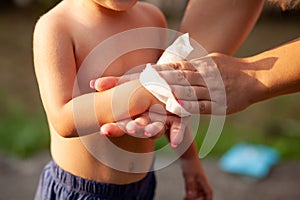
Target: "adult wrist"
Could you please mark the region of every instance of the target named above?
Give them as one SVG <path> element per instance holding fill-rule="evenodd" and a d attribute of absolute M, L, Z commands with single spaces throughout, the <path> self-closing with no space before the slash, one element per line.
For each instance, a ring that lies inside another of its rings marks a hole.
<path fill-rule="evenodd" d="M 269 79 L 269 74 L 267 69 L 264 69 L 265 65 L 264 62 L 260 62 L 259 59 L 255 56 L 253 57 L 245 58 L 245 61 L 248 65 L 249 66 L 246 73 L 253 79 L 254 79 L 255 84 L 250 85 L 248 89 L 249 89 L 250 93 L 252 97 L 250 99 L 250 104 L 256 103 L 267 99 L 271 98 L 271 83 Z"/>

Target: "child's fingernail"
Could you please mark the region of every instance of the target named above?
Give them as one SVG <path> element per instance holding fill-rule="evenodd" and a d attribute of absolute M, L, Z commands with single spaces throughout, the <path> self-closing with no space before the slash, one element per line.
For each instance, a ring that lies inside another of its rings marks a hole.
<path fill-rule="evenodd" d="M 135 130 L 128 130 L 128 132 L 127 130 L 128 134 L 135 134 L 136 133 Z"/>
<path fill-rule="evenodd" d="M 111 134 L 109 132 L 105 131 L 100 131 L 100 134 L 104 136 L 109 136 Z"/>
<path fill-rule="evenodd" d="M 178 144 L 174 143 L 171 143 L 171 147 L 175 148 L 179 145 Z"/>
<path fill-rule="evenodd" d="M 184 106 L 184 104 L 181 100 L 177 100 L 178 103 L 182 106 Z"/>
<path fill-rule="evenodd" d="M 94 85 L 95 87 L 95 80 L 91 80 L 89 84 L 90 86 L 90 88 L 95 89 Z"/>
<path fill-rule="evenodd" d="M 144 134 L 146 137 L 151 137 L 153 135 L 150 133 L 145 131 Z"/>

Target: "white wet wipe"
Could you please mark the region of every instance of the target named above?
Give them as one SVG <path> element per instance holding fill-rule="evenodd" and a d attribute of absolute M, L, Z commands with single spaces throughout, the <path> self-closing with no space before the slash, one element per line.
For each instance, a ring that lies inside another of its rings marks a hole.
<path fill-rule="evenodd" d="M 182 107 L 178 102 L 174 96 L 170 87 L 168 84 L 151 65 L 152 64 L 147 64 L 146 67 L 140 75 L 139 79 L 142 85 L 152 94 L 160 101 L 166 105 L 166 110 L 177 115 L 181 117 L 190 116 L 191 114 Z M 156 64 L 163 64 L 171 62 L 182 61 L 194 50 L 190 43 L 189 39 L 189 35 L 190 34 L 186 33 L 177 38 L 164 52 Z"/>

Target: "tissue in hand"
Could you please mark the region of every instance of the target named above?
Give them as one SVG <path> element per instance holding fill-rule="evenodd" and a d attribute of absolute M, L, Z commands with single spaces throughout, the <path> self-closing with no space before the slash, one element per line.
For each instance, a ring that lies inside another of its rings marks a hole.
<path fill-rule="evenodd" d="M 182 107 L 178 102 L 174 96 L 170 87 L 168 84 L 151 65 L 152 64 L 148 64 L 144 70 L 141 74 L 139 79 L 142 85 L 160 101 L 166 104 L 166 110 L 177 115 L 181 117 L 190 116 L 191 114 Z M 188 33 L 186 33 L 176 39 L 164 52 L 156 64 L 162 64 L 170 62 L 182 61 L 190 54 L 193 49 L 190 43 Z"/>

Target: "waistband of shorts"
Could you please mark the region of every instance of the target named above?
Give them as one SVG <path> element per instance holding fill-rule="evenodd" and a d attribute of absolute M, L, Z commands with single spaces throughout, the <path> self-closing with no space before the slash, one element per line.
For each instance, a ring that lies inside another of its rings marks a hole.
<path fill-rule="evenodd" d="M 65 187 L 71 190 L 75 190 L 79 192 L 86 193 L 96 194 L 100 195 L 113 196 L 122 195 L 137 188 L 141 185 L 143 181 L 149 178 L 151 177 L 149 176 L 154 176 L 154 172 L 152 171 L 151 171 L 141 180 L 133 183 L 121 185 L 115 184 L 104 183 L 86 179 L 76 176 L 66 171 L 61 168 L 52 160 L 53 161 L 50 161 L 46 167 L 51 169 L 51 172 L 57 182 Z"/>

